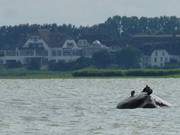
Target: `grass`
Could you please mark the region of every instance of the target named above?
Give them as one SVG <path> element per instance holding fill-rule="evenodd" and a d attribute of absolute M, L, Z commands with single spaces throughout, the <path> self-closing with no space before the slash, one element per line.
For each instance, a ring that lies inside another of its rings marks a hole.
<path fill-rule="evenodd" d="M 180 69 L 131 69 L 127 70 L 123 69 L 102 69 L 90 68 L 73 71 L 62 72 L 60 71 L 46 71 L 48 70 L 35 71 L 27 70 L 23 68 L 14 69 L 10 69 L 0 68 L 0 79 L 42 79 L 61 78 L 80 78 L 84 77 L 89 78 L 102 77 L 124 77 L 122 78 L 131 77 L 154 77 L 173 78 L 180 78 Z"/>
<path fill-rule="evenodd" d="M 81 70 L 73 72 L 72 75 L 75 77 L 180 77 L 180 69 L 131 69 L 127 70 L 121 69 L 83 69 L 85 70 Z"/>
<path fill-rule="evenodd" d="M 43 70 L 41 71 L 34 71 L 23 69 L 0 69 L 0 78 L 3 79 L 44 79 L 59 78 L 68 78 L 72 77 L 72 74 L 69 72 L 59 72 Z"/>

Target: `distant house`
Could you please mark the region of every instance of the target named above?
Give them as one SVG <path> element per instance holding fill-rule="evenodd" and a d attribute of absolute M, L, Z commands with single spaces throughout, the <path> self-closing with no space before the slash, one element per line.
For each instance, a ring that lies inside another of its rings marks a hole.
<path fill-rule="evenodd" d="M 174 60 L 174 61 L 179 62 L 180 62 L 180 56 L 178 55 L 170 54 L 166 51 L 168 50 L 162 49 L 155 49 L 157 50 L 153 50 L 148 56 L 147 54 L 142 57 L 141 64 L 140 63 L 141 67 L 158 67 L 162 68 L 166 66 L 166 64 L 167 64 Z"/>
<path fill-rule="evenodd" d="M 51 52 L 51 56 L 50 54 L 49 57 L 48 61 L 53 61 L 57 62 L 62 60 L 67 62 L 76 60 L 81 57 L 81 49 L 79 48 L 74 40 L 66 40 L 62 47 L 60 48 L 61 47 L 55 48 L 50 48 Z"/>
<path fill-rule="evenodd" d="M 42 62 L 43 61 L 48 60 L 48 56 L 52 55 L 51 54 L 51 51 L 48 45 L 43 40 L 36 36 L 32 36 L 31 38 L 27 40 L 25 44 L 20 48 L 16 48 L 15 50 L 1 50 L 2 54 L 0 58 L 2 64 L 6 64 L 12 62 L 21 62 L 19 63 L 24 64 L 28 63 L 29 60 L 34 59 L 38 59 Z"/>
<path fill-rule="evenodd" d="M 67 62 L 72 61 L 74 61 L 83 56 L 84 57 L 92 57 L 92 55 L 96 52 L 101 50 L 108 49 L 108 48 L 99 41 L 95 41 L 91 44 L 86 40 L 79 40 L 76 44 L 75 40 L 66 40 L 63 45 L 64 46 L 60 47 L 53 48 L 49 46 L 48 45 L 44 40 L 37 36 L 32 36 L 31 38 L 27 40 L 25 44 L 20 48 L 17 48 L 13 50 L 0 50 L 0 63 L 2 64 L 6 64 L 9 62 L 19 62 L 22 64 L 26 64 L 30 61 L 34 59 L 38 60 L 41 64 L 44 64 L 48 62 L 49 61 L 53 61 L 57 62 L 62 60 Z"/>
<path fill-rule="evenodd" d="M 94 53 L 100 51 L 105 50 L 109 50 L 111 49 L 101 43 L 100 41 L 96 40 L 91 44 L 86 40 L 79 40 L 78 43 L 78 47 L 82 49 L 82 55 L 83 57 L 87 57 L 91 58 Z"/>
<path fill-rule="evenodd" d="M 154 50 L 151 55 L 150 58 L 150 62 L 152 67 L 164 67 L 166 63 L 169 63 L 170 61 L 170 57 L 169 53 L 165 50 Z"/>

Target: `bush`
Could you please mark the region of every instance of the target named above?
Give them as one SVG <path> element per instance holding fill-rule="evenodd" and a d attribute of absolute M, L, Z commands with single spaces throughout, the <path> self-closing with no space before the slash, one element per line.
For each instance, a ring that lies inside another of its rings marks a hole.
<path fill-rule="evenodd" d="M 13 60 L 9 61 L 7 61 L 7 63 L 5 65 L 6 68 L 18 68 L 22 67 L 22 66 L 21 62 Z"/>
<path fill-rule="evenodd" d="M 115 54 L 115 58 L 116 64 L 120 66 L 122 68 L 137 68 L 141 65 L 139 65 L 141 56 L 141 54 L 140 50 L 136 49 L 137 48 L 128 47 L 127 48 L 123 48 L 122 50 L 116 52 Z"/>
<path fill-rule="evenodd" d="M 107 77 L 120 76 L 124 76 L 124 75 L 123 71 L 119 70 L 119 71 L 108 70 L 110 71 L 102 70 L 85 70 L 83 71 L 77 71 L 73 73 L 73 76 L 78 77 Z"/>
<path fill-rule="evenodd" d="M 41 66 L 40 60 L 38 59 L 30 59 L 26 65 L 26 68 L 30 70 L 40 70 Z"/>
<path fill-rule="evenodd" d="M 70 62 L 60 61 L 56 62 L 54 61 L 50 61 L 48 64 L 48 69 L 54 71 L 68 71 L 76 69 L 75 68 L 75 62 Z"/>
<path fill-rule="evenodd" d="M 106 68 L 110 66 L 112 61 L 111 62 L 111 57 L 109 52 L 105 50 L 101 51 L 100 51 L 93 54 L 92 59 L 93 65 L 97 67 L 98 68 Z"/>
<path fill-rule="evenodd" d="M 73 73 L 73 76 L 78 77 L 111 77 L 120 76 L 118 77 L 127 76 L 162 76 L 175 75 L 180 74 L 180 70 L 158 70 L 154 69 L 156 70 L 85 70 L 77 71 Z"/>

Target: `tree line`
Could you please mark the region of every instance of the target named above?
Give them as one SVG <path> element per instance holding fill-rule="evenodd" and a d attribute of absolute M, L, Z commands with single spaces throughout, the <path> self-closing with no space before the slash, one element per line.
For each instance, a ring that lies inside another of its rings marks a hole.
<path fill-rule="evenodd" d="M 138 17 L 134 16 L 130 17 L 124 16 L 115 16 L 109 18 L 103 23 L 91 26 L 81 26 L 77 27 L 73 25 L 69 24 L 57 25 L 59 24 L 45 24 L 41 25 L 37 24 L 23 24 L 12 26 L 0 26 L 0 48 L 7 49 L 15 48 L 17 47 L 21 47 L 28 38 L 32 35 L 37 35 L 42 34 L 42 30 L 48 30 L 44 32 L 48 38 L 46 40 L 50 46 L 56 45 L 56 46 L 60 45 L 67 39 L 76 39 L 74 40 L 82 39 L 86 39 L 90 42 L 98 39 L 104 43 L 110 46 L 114 45 L 119 46 L 123 46 L 127 44 L 132 35 L 137 34 L 180 34 L 180 19 L 175 16 L 148 17 Z"/>

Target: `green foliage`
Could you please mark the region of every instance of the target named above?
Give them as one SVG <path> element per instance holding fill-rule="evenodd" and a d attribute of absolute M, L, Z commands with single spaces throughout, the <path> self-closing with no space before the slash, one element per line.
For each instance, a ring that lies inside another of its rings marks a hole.
<path fill-rule="evenodd" d="M 54 61 L 50 61 L 48 64 L 49 70 L 56 71 L 69 71 L 78 69 L 85 68 L 91 66 L 92 62 L 93 61 L 89 58 L 86 58 L 82 57 L 80 58 L 75 61 L 70 62 L 60 61 L 56 62 Z"/>
<path fill-rule="evenodd" d="M 1 68 L 0 71 L 0 78 L 11 78 L 9 79 L 13 78 L 18 79 L 16 78 L 29 79 L 39 79 L 54 78 L 64 78 L 71 77 L 71 73 L 69 72 L 65 72 L 67 73 L 63 72 L 50 71 L 42 70 L 44 71 L 36 70 L 28 70 L 23 68 L 9 69 L 5 68 Z"/>
<path fill-rule="evenodd" d="M 110 70 L 106 69 L 108 70 L 100 69 L 85 69 L 87 70 L 82 70 L 73 72 L 72 75 L 75 77 L 105 77 L 120 76 L 124 76 L 124 72 L 121 70 Z"/>
<path fill-rule="evenodd" d="M 99 70 L 101 69 L 96 70 L 98 69 L 90 69 L 86 70 L 82 70 L 74 72 L 73 73 L 72 75 L 75 77 L 139 77 L 137 76 L 142 77 L 153 77 L 157 76 L 158 77 L 163 76 L 167 76 L 180 75 L 180 69 L 174 69 L 170 70 L 164 69 L 165 70 L 152 69 L 148 70 L 150 69 L 144 70 L 139 69 L 137 70 L 125 70 L 111 69 L 103 70 L 105 69 Z"/>
<path fill-rule="evenodd" d="M 180 25 L 179 18 L 178 18 L 174 16 L 167 17 L 169 16 L 153 17 L 150 18 L 146 17 L 141 17 L 139 18 L 135 16 L 130 17 L 124 16 L 116 16 L 106 19 L 108 20 L 104 23 L 103 23 L 89 27 L 79 26 L 81 27 L 75 27 L 74 25 L 68 24 L 70 25 L 62 24 L 64 25 L 50 24 L 39 25 L 37 24 L 30 25 L 28 24 L 24 24 L 13 26 L 4 26 L 0 27 L 0 48 L 15 48 L 23 45 L 30 35 L 41 35 L 39 30 L 48 30 L 48 33 L 46 33 L 48 36 L 48 43 L 50 43 L 50 45 L 57 45 L 57 47 L 59 43 L 62 43 L 66 39 L 72 38 L 77 40 L 80 39 L 88 39 L 89 41 L 100 40 L 105 44 L 112 45 L 118 45 L 120 46 L 125 45 L 129 42 L 131 35 L 138 34 L 180 34 Z"/>
<path fill-rule="evenodd" d="M 32 58 L 34 59 L 30 59 L 26 65 L 26 68 L 30 70 L 40 70 L 41 66 L 41 60 L 37 58 Z"/>
<path fill-rule="evenodd" d="M 0 67 L 0 78 L 26 78 L 26 79 L 30 78 L 34 78 L 38 79 L 43 78 L 41 79 L 48 78 L 60 78 L 79 77 L 180 77 L 180 69 L 162 69 L 164 70 L 156 69 L 145 69 L 147 70 L 139 69 L 133 70 L 111 69 L 100 69 L 90 68 L 79 70 L 73 71 L 75 72 L 50 71 L 42 70 L 44 71 L 34 70 L 27 70 L 23 68 L 9 69 Z"/>
<path fill-rule="evenodd" d="M 78 59 L 77 60 L 75 63 L 75 68 L 78 69 L 89 67 L 92 65 L 92 59 L 84 57 L 81 57 Z"/>
<path fill-rule="evenodd" d="M 105 50 L 97 52 L 92 56 L 92 58 L 93 64 L 98 68 L 108 68 L 106 67 L 110 66 L 111 62 L 111 57 L 109 52 Z"/>
<path fill-rule="evenodd" d="M 68 63 L 64 61 L 60 61 L 56 62 L 54 61 L 50 61 L 48 64 L 49 70 L 56 71 L 66 71 L 73 70 L 74 66 L 74 62 L 70 62 Z"/>
<path fill-rule="evenodd" d="M 4 66 L 7 68 L 18 68 L 22 67 L 22 64 L 19 62 L 15 61 L 11 60 L 13 61 L 7 61 L 6 65 Z"/>
<path fill-rule="evenodd" d="M 125 48 L 121 50 L 116 52 L 115 56 L 116 60 L 116 65 L 117 63 L 120 67 L 125 68 L 135 68 L 139 67 L 139 65 L 141 54 L 140 50 L 130 47 L 126 47 L 128 48 Z"/>

